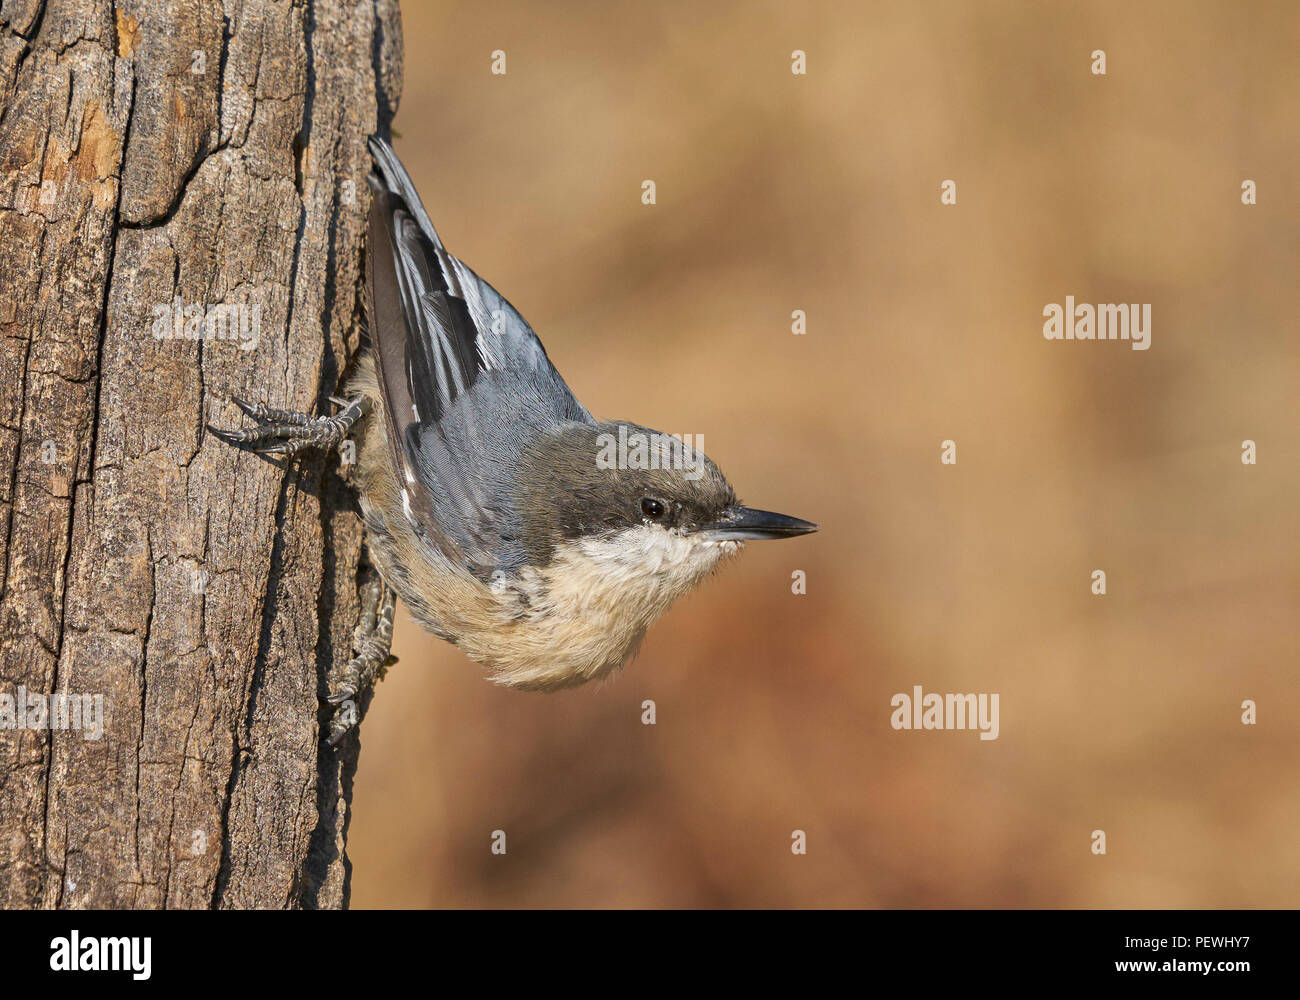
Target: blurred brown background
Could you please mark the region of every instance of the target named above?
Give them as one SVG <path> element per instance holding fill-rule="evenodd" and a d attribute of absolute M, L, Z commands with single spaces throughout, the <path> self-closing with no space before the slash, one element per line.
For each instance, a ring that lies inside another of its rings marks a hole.
<path fill-rule="evenodd" d="M 537 328 L 557 366 L 593 413 L 696 434 L 748 502 L 819 521 L 815 537 L 756 544 L 652 629 L 639 658 L 610 684 L 549 696 L 496 689 L 455 649 L 402 620 L 395 650 L 402 660 L 379 689 L 364 728 L 350 839 L 355 907 L 497 906 L 1286 907 L 1300 903 L 1300 710 L 1295 697 L 1300 605 L 1297 276 L 1300 259 L 1300 18 L 1293 3 L 419 3 L 405 4 L 406 79 L 396 143 L 447 246 L 499 288 Z M 890 697 L 917 684 L 932 692 L 999 692 L 1001 738 L 891 730 Z M 1070 293 L 1081 302 L 1151 302 L 1152 347 L 1043 340 L 1041 309 Z M 1109 595 L 1092 597 L 1089 574 L 1106 569 Z M 790 74 L 791 50 L 807 50 L 808 76 Z M 957 441 L 958 465 L 940 465 L 940 441 Z M 1242 726 L 1240 703 L 1258 701 L 1259 725 Z M 957 181 L 958 205 L 940 206 L 943 179 Z M 790 854 L 793 829 L 808 831 L 808 855 Z M 1240 463 L 1243 439 L 1258 442 L 1259 465 Z M 793 309 L 807 310 L 808 335 L 790 334 Z M 496 828 L 508 832 L 508 856 L 488 852 Z M 657 702 L 658 725 L 640 724 L 641 700 Z M 506 50 L 508 75 L 489 73 L 492 50 Z M 792 570 L 808 572 L 808 595 L 791 595 Z M 1245 178 L 1258 183 L 1258 206 L 1240 204 Z M 640 204 L 645 178 L 657 181 L 658 205 Z M 1096 48 L 1107 51 L 1107 76 L 1089 72 Z M 1104 858 L 1089 852 L 1095 828 L 1109 837 Z"/>

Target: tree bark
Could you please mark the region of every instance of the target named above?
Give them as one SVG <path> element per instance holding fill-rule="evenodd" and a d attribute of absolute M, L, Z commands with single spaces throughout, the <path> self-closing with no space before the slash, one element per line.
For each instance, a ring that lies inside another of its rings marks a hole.
<path fill-rule="evenodd" d="M 361 240 L 368 206 L 366 138 L 391 116 L 400 86 L 400 29 L 395 0 L 4 0 L 0 21 L 0 905 L 7 907 L 341 907 L 348 901 L 346 834 L 356 741 L 334 753 L 324 745 L 328 715 L 319 700 L 350 655 L 361 531 L 335 455 L 286 464 L 227 447 L 204 424 L 238 424 L 232 394 L 287 409 L 324 413 L 355 349 Z M 4 715 L 4 700 L 60 693 L 103 696 L 103 733 L 41 727 L 38 718 Z"/>

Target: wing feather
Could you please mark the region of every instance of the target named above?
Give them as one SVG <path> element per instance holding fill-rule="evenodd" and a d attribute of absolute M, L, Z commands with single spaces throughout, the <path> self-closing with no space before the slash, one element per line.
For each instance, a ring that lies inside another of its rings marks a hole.
<path fill-rule="evenodd" d="M 372 331 L 373 348 L 391 424 L 389 432 L 397 463 L 411 487 L 410 518 L 417 528 L 439 540 L 445 550 L 480 575 L 519 561 L 519 512 L 511 507 L 510 476 L 517 473 L 519 455 L 536 437 L 568 422 L 595 423 L 551 364 L 537 335 L 507 300 L 443 247 L 408 175 L 388 142 L 375 138 L 369 143 L 377 172 L 371 175 L 370 258 L 376 317 Z"/>

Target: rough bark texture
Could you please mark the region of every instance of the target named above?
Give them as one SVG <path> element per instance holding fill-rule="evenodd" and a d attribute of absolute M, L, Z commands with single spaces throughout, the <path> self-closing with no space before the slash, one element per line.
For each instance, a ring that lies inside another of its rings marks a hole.
<path fill-rule="evenodd" d="M 0 13 L 0 691 L 102 693 L 107 717 L 100 741 L 72 732 L 0 727 L 0 905 L 8 907 L 338 907 L 347 903 L 346 825 L 355 743 L 336 756 L 323 745 L 320 695 L 349 656 L 361 535 L 336 457 L 305 458 L 290 467 L 224 446 L 204 423 L 237 424 L 231 394 L 285 408 L 323 412 L 358 342 L 354 322 L 369 163 L 365 140 L 391 113 L 400 84 L 400 33 L 395 0 L 47 0 L 4 0 Z M 167 314 L 178 298 L 183 306 L 247 305 L 248 339 L 173 337 Z"/>

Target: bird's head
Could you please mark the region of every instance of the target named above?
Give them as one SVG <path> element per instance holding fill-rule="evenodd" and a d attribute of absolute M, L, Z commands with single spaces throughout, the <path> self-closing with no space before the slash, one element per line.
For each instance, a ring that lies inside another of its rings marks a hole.
<path fill-rule="evenodd" d="M 526 452 L 519 482 L 526 484 L 521 520 L 529 562 L 539 567 L 560 561 L 591 577 L 592 587 L 626 588 L 628 601 L 641 597 L 664 607 L 706 576 L 723 556 L 738 551 L 745 540 L 792 537 L 817 530 L 815 524 L 792 517 L 742 506 L 724 475 L 702 451 L 674 437 L 633 424 L 612 422 L 600 424 L 570 424 L 543 436 Z"/>

